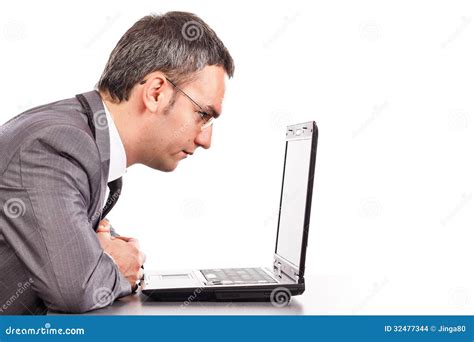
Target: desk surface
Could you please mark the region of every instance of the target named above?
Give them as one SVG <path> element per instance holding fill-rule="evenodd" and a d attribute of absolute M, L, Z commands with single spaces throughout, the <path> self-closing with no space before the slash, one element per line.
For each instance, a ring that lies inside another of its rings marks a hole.
<path fill-rule="evenodd" d="M 86 313 L 86 315 L 297 315 L 303 313 L 303 308 L 299 296 L 293 297 L 288 305 L 283 307 L 276 307 L 269 302 L 191 302 L 186 305 L 182 302 L 158 302 L 152 300 L 144 294 L 139 293 L 121 298 L 114 302 L 111 306 L 98 310 Z"/>
<path fill-rule="evenodd" d="M 118 299 L 112 305 L 102 309 L 89 312 L 85 315 L 304 315 L 327 314 L 357 314 L 364 313 L 369 314 L 374 312 L 364 312 L 366 308 L 370 309 L 370 305 L 373 301 L 372 298 L 376 298 L 379 291 L 383 290 L 384 284 L 374 289 L 372 279 L 368 277 L 353 278 L 349 276 L 309 275 L 306 278 L 306 291 L 301 295 L 293 297 L 288 305 L 283 307 L 276 307 L 270 302 L 190 302 L 187 306 L 182 302 L 162 302 L 154 301 L 139 292 L 135 294 Z M 59 313 L 50 312 L 54 315 Z"/>
<path fill-rule="evenodd" d="M 89 315 L 352 315 L 356 314 L 373 315 L 434 315 L 471 315 L 474 309 L 468 287 L 455 287 L 442 281 L 443 274 L 433 274 L 429 275 L 422 273 L 408 276 L 395 274 L 385 275 L 374 274 L 348 275 L 306 275 L 306 289 L 303 294 L 292 298 L 289 305 L 281 308 L 275 307 L 269 302 L 192 302 L 185 306 L 183 302 L 160 302 L 152 301 L 146 296 L 140 293 L 121 298 L 108 307 L 87 313 Z M 465 285 L 469 281 L 464 280 Z"/>

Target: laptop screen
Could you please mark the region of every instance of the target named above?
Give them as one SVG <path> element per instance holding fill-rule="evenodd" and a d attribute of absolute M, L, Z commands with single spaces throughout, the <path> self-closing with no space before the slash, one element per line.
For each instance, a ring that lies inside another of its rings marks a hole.
<path fill-rule="evenodd" d="M 307 134 L 298 134 L 302 137 L 296 136 L 296 132 L 290 130 L 291 126 L 287 129 L 290 135 L 287 140 L 281 202 L 276 253 L 281 257 L 292 263 L 299 269 L 300 263 L 305 223 L 309 178 L 314 176 L 309 174 L 310 170 L 312 139 L 312 128 L 309 124 Z"/>

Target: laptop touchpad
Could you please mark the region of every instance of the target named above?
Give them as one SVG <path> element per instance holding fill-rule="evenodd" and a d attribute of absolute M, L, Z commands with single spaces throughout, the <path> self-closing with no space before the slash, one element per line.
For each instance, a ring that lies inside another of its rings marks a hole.
<path fill-rule="evenodd" d="M 193 276 L 192 272 L 179 272 L 174 273 L 159 273 L 151 274 L 149 277 L 150 282 L 153 284 L 153 287 L 167 288 L 172 287 L 188 287 L 199 286 L 202 284 Z"/>

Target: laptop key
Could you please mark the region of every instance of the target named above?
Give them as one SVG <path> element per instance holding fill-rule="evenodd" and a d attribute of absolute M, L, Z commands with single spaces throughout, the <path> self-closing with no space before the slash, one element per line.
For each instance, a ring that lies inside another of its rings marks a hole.
<path fill-rule="evenodd" d="M 258 268 L 240 268 L 236 269 L 217 269 L 201 270 L 201 272 L 208 282 L 209 285 L 221 285 L 244 284 L 254 284 L 277 283 L 273 279 L 266 274 L 262 269 Z"/>

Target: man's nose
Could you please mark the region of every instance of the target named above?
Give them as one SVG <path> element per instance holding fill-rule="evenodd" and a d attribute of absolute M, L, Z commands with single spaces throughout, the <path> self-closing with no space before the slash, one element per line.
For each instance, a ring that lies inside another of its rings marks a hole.
<path fill-rule="evenodd" d="M 209 127 L 201 131 L 197 136 L 195 140 L 195 143 L 199 146 L 204 147 L 202 148 L 207 149 L 211 146 L 212 132 L 212 126 Z"/>

